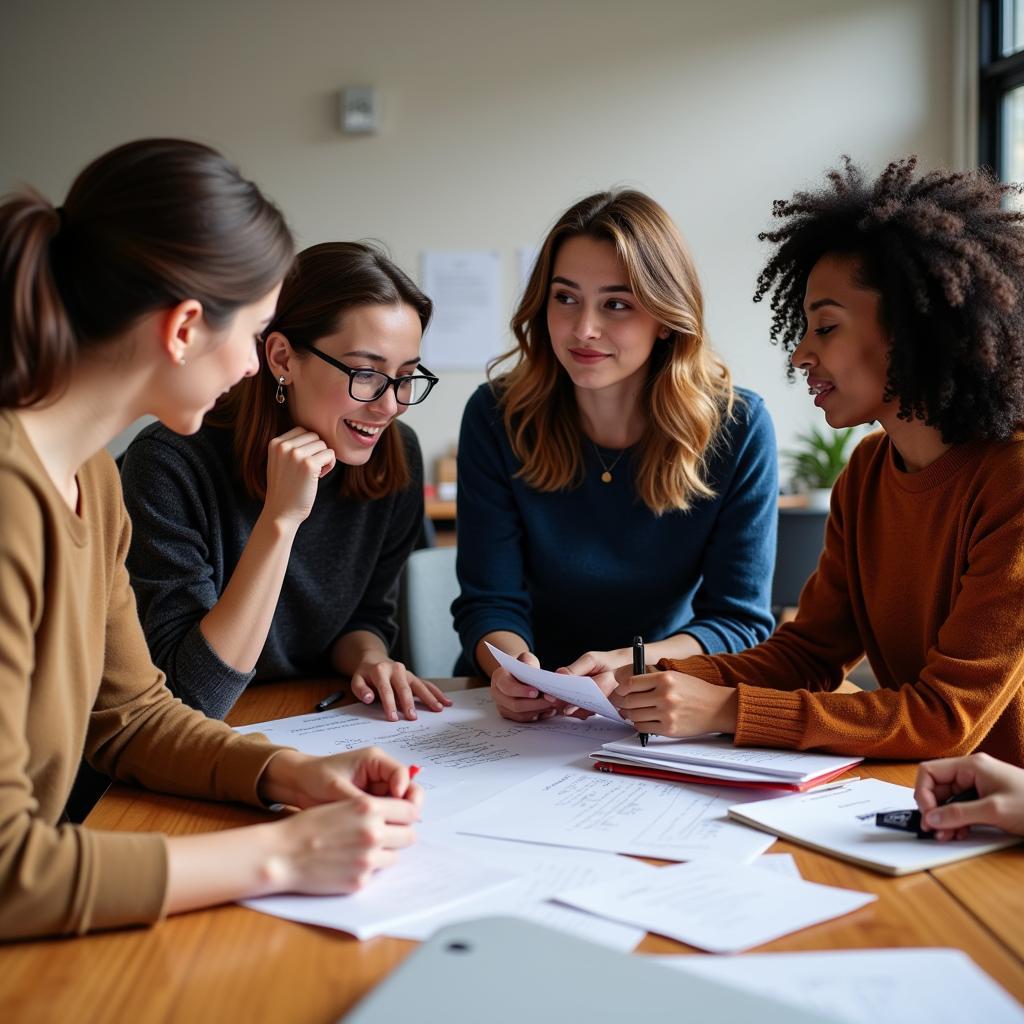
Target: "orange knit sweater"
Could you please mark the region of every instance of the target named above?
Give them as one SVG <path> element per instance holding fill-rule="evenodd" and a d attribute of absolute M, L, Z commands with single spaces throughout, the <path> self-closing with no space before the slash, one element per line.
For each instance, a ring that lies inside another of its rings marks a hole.
<path fill-rule="evenodd" d="M 911 474 L 899 470 L 887 435 L 873 434 L 859 445 L 834 490 L 823 555 L 801 595 L 797 617 L 760 645 L 744 653 L 663 661 L 659 667 L 676 669 L 715 683 L 739 687 L 736 744 L 826 751 L 882 758 L 926 759 L 980 750 L 1022 766 L 1024 760 L 1024 434 L 1005 442 L 977 442 L 956 446 L 924 470 Z M 834 693 L 846 671 L 865 653 L 881 687 L 876 692 Z"/>

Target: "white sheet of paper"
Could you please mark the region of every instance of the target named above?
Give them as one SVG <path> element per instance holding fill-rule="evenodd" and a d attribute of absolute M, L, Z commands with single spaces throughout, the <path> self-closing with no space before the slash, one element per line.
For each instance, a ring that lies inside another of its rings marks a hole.
<path fill-rule="evenodd" d="M 877 899 L 874 894 L 851 891 L 788 878 L 753 866 L 704 861 L 665 867 L 643 881 L 625 880 L 560 894 L 558 901 L 640 927 L 716 953 L 733 953 L 749 949 L 790 933 L 854 911 Z"/>
<path fill-rule="evenodd" d="M 537 723 L 519 724 L 502 719 L 487 688 L 450 693 L 454 705 L 439 713 L 420 710 L 417 721 L 386 722 L 378 704 L 352 706 L 238 728 L 239 733 L 263 732 L 271 741 L 315 755 L 326 755 L 374 745 L 407 764 L 416 764 L 422 769 L 416 781 L 425 791 L 423 820 L 430 823 L 484 800 L 537 773 L 576 762 L 589 764 L 588 751 L 620 732 L 622 727 L 598 717 L 585 721 L 560 717 Z"/>
<path fill-rule="evenodd" d="M 420 843 L 402 851 L 396 864 L 374 876 L 365 888 L 353 894 L 340 896 L 277 895 L 242 901 L 246 907 L 278 917 L 342 930 L 362 939 L 390 933 L 408 918 L 442 908 L 513 883 L 517 876 L 503 869 L 489 866 L 479 860 L 443 846 Z"/>
<path fill-rule="evenodd" d="M 446 821 L 447 826 L 459 832 L 508 839 L 677 860 L 687 860 L 710 857 L 733 862 L 749 862 L 773 844 L 771 837 L 727 820 L 727 808 L 738 801 L 736 790 L 609 775 L 573 765 L 539 774 Z"/>
<path fill-rule="evenodd" d="M 595 916 L 551 901 L 559 892 L 624 877 L 641 878 L 657 869 L 640 861 L 609 854 L 461 835 L 443 837 L 444 845 L 491 866 L 522 876 L 509 885 L 410 920 L 389 934 L 402 938 L 424 940 L 443 926 L 486 916 L 500 915 L 524 918 L 623 951 L 632 951 L 646 933 L 641 929 Z"/>
<path fill-rule="evenodd" d="M 486 646 L 499 663 L 504 668 L 519 681 L 536 688 L 540 691 L 631 728 L 592 678 L 588 677 L 560 674 L 528 665 L 512 657 L 485 641 Z"/>
<path fill-rule="evenodd" d="M 1024 1009 L 959 949 L 874 949 L 866 950 L 749 954 L 737 959 L 706 956 L 660 956 L 653 958 L 668 966 L 793 1004 L 800 1008 L 825 1012 L 850 1024 L 877 1024 L 893 1020 L 905 1024 L 965 1024 L 971 1020 L 988 1024 L 1024 1024 Z"/>
<path fill-rule="evenodd" d="M 433 298 L 434 312 L 431 323 L 423 339 L 423 362 L 435 372 L 442 369 L 483 370 L 488 360 L 503 351 L 505 311 L 502 302 L 500 253 L 495 250 L 440 251 L 428 250 L 421 254 L 421 277 L 423 290 Z"/>
<path fill-rule="evenodd" d="M 777 777 L 790 782 L 804 781 L 839 769 L 845 766 L 851 767 L 861 762 L 863 758 L 810 753 L 795 751 L 734 746 L 732 736 L 705 736 L 689 739 L 677 739 L 660 736 L 650 736 L 647 748 L 643 747 L 636 735 L 617 739 L 603 745 L 602 749 L 611 753 L 643 759 L 648 758 L 685 764 L 707 765 L 757 773 L 760 776 Z"/>
<path fill-rule="evenodd" d="M 962 840 L 941 843 L 918 839 L 916 835 L 875 826 L 875 813 L 916 807 L 912 789 L 873 779 L 857 779 L 846 783 L 834 783 L 805 793 L 782 796 L 772 800 L 747 803 L 730 809 L 730 814 L 756 823 L 775 834 L 783 834 L 792 840 L 890 874 L 902 874 L 920 870 L 1012 845 L 1020 840 L 995 831 Z"/>
<path fill-rule="evenodd" d="M 793 855 L 785 853 L 777 854 L 763 854 L 752 862 L 754 866 L 780 874 L 787 877 L 798 879 L 802 878 Z"/>

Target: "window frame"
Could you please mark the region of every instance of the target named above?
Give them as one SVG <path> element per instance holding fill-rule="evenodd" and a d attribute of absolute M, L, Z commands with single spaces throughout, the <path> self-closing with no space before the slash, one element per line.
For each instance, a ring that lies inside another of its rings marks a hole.
<path fill-rule="evenodd" d="M 1012 90 L 1024 84 L 1024 49 L 1005 57 L 1001 55 L 1003 34 L 1006 27 L 1003 15 L 1004 9 L 1003 0 L 979 0 L 979 81 L 978 158 L 980 166 L 987 167 L 1002 178 L 1003 173 L 1001 157 L 1003 140 L 1003 129 L 1001 111 L 1004 97 Z"/>

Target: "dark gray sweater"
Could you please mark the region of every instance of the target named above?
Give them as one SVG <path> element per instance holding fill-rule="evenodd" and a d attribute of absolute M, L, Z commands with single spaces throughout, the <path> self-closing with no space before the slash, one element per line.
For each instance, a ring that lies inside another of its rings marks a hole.
<path fill-rule="evenodd" d="M 409 487 L 395 495 L 374 501 L 342 500 L 337 493 L 344 467 L 340 464 L 319 482 L 319 494 L 308 519 L 299 527 L 268 636 L 254 672 L 242 673 L 221 661 L 203 637 L 197 624 L 222 595 L 263 506 L 248 496 L 234 470 L 230 432 L 205 426 L 197 434 L 183 438 L 157 423 L 144 429 L 126 450 L 122 467 L 123 494 L 134 528 L 127 564 L 137 597 L 140 617 L 154 661 L 167 675 L 169 688 L 181 699 L 212 717 L 223 718 L 251 680 L 307 677 L 332 673 L 329 649 L 342 634 L 364 629 L 379 635 L 390 649 L 396 637 L 395 613 L 399 573 L 418 536 L 423 523 L 422 458 L 414 431 L 399 422 L 412 477 Z"/>

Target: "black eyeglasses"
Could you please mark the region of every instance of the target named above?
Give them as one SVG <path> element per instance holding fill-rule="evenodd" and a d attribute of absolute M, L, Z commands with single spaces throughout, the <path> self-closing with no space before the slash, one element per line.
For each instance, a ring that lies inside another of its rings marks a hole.
<path fill-rule="evenodd" d="M 417 404 L 423 401 L 438 382 L 438 378 L 422 365 L 417 366 L 418 374 L 394 378 L 384 373 L 373 370 L 352 368 L 310 345 L 307 349 L 324 361 L 346 374 L 349 379 L 349 396 L 360 402 L 372 402 L 381 397 L 389 387 L 393 388 L 398 404 L 408 406 Z"/>

